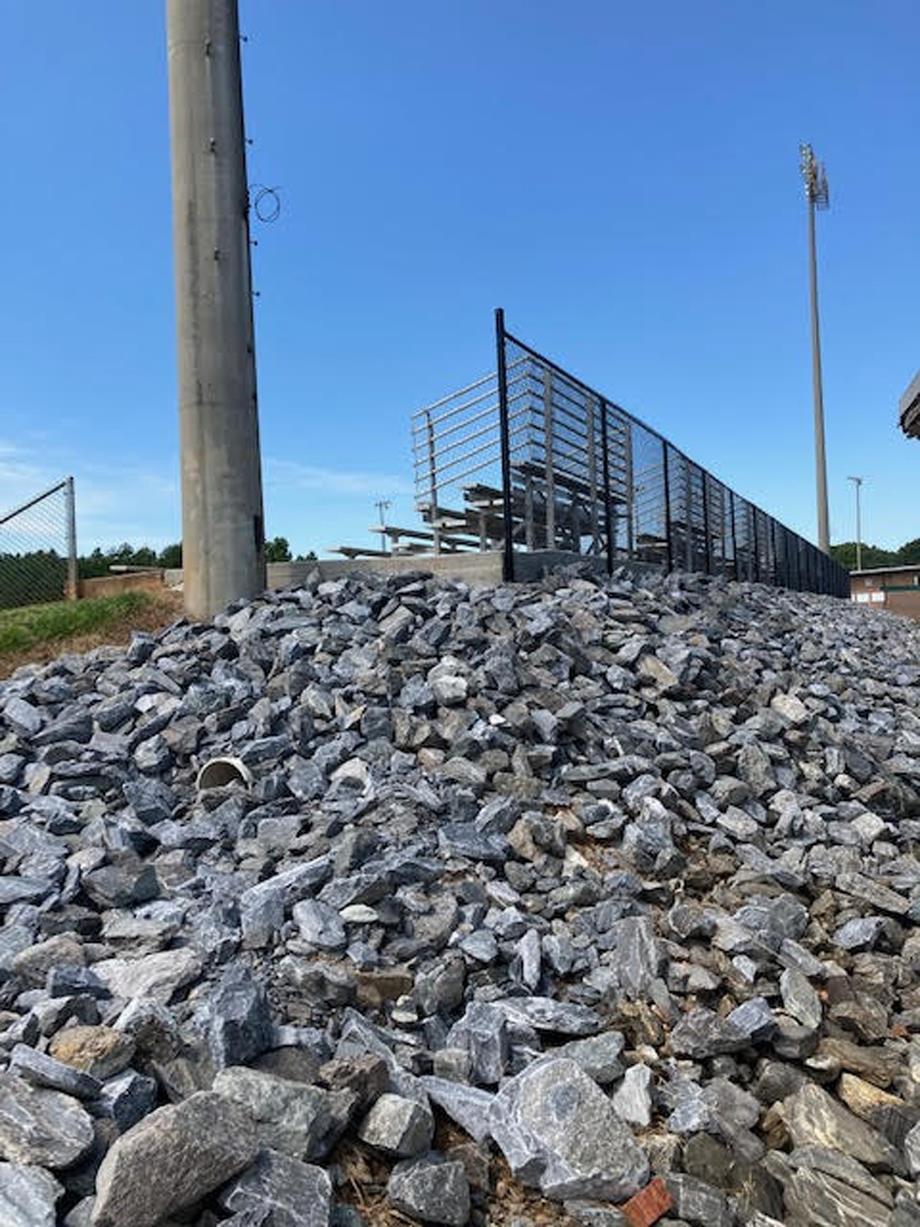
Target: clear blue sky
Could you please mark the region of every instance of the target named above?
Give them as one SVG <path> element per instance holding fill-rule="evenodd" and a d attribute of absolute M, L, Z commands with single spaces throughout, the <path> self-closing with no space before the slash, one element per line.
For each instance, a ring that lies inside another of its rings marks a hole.
<path fill-rule="evenodd" d="M 514 331 L 650 422 L 737 489 L 812 539 L 815 531 L 804 202 L 797 169 L 797 143 L 809 139 L 828 168 L 833 207 L 819 218 L 832 538 L 854 536 L 849 473 L 863 474 L 865 538 L 889 547 L 920 534 L 920 444 L 898 436 L 895 401 L 920 364 L 920 98 L 915 77 L 920 14 L 916 0 L 773 0 L 654 0 L 641 4 L 610 0 L 241 0 L 251 182 L 282 185 L 283 217 L 273 226 L 256 226 L 257 340 L 268 534 L 286 534 L 297 550 L 367 540 L 376 496 L 396 496 L 392 519 L 411 522 L 408 412 L 491 368 L 491 308 L 503 304 Z M 179 533 L 169 164 L 163 5 L 157 0 L 0 0 L 5 48 L 0 90 L 5 255 L 0 323 L 0 504 L 7 505 L 67 471 L 77 475 L 81 544 L 176 540 Z"/>

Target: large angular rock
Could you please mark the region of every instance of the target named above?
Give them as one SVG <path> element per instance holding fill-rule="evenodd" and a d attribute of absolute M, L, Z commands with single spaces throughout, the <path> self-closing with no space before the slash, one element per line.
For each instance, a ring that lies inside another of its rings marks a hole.
<path fill-rule="evenodd" d="M 494 1098 L 493 1094 L 475 1087 L 438 1077 L 424 1076 L 420 1080 L 423 1088 L 433 1102 L 477 1142 L 483 1142 L 489 1137 L 489 1120 Z"/>
<path fill-rule="evenodd" d="M 174 1212 L 199 1201 L 250 1165 L 260 1147 L 254 1123 L 246 1111 L 233 1102 L 213 1092 L 200 1092 L 177 1104 L 158 1109 L 116 1141 L 101 1164 L 97 1177 L 92 1227 L 153 1227 Z"/>
<path fill-rule="evenodd" d="M 470 1213 L 470 1187 L 463 1164 L 433 1153 L 402 1161 L 394 1167 L 387 1185 L 387 1198 L 395 1209 L 423 1223 L 442 1224 L 452 1227 L 463 1227 L 468 1222 Z"/>
<path fill-rule="evenodd" d="M 879 1087 L 888 1087 L 902 1067 L 898 1054 L 883 1047 L 857 1044 L 850 1040 L 835 1036 L 827 1036 L 821 1039 L 817 1051 L 819 1057 L 830 1062 L 835 1066 L 856 1074 Z"/>
<path fill-rule="evenodd" d="M 447 1036 L 447 1047 L 465 1051 L 469 1057 L 471 1081 L 481 1085 L 492 1086 L 499 1082 L 505 1071 L 510 1055 L 510 1039 L 507 1014 L 499 1005 L 472 1000 L 468 1005 L 463 1018 L 456 1023 Z"/>
<path fill-rule="evenodd" d="M 378 1099 L 360 1125 L 358 1135 L 361 1140 L 388 1155 L 403 1158 L 416 1156 L 430 1147 L 434 1132 L 434 1117 L 426 1104 L 387 1092 Z"/>
<path fill-rule="evenodd" d="M 807 1084 L 782 1102 L 786 1124 L 794 1144 L 798 1147 L 812 1146 L 841 1152 L 863 1164 L 871 1171 L 904 1171 L 904 1164 L 895 1147 L 876 1131 L 842 1105 L 826 1091 L 814 1084 Z"/>
<path fill-rule="evenodd" d="M 126 1132 L 145 1116 L 156 1108 L 157 1100 L 157 1082 L 151 1077 L 139 1074 L 135 1070 L 129 1069 L 105 1082 L 98 1099 L 96 1110 L 98 1116 L 103 1112 L 114 1120 L 120 1132 Z"/>
<path fill-rule="evenodd" d="M 299 1159 L 320 1159 L 326 1152 L 333 1123 L 329 1093 L 319 1088 L 243 1067 L 232 1067 L 219 1072 L 213 1081 L 213 1090 L 231 1100 L 247 1111 L 256 1123 L 257 1132 L 262 1146 Z"/>
<path fill-rule="evenodd" d="M 632 1195 L 647 1181 L 648 1161 L 600 1088 L 570 1059 L 549 1057 L 534 1063 L 502 1087 L 495 1099 L 490 1119 L 490 1130 L 511 1168 L 525 1183 L 539 1185 L 544 1194 L 558 1200 L 586 1197 L 620 1201 Z"/>
<path fill-rule="evenodd" d="M 674 1055 L 702 1059 L 739 1051 L 746 1047 L 749 1039 L 741 1027 L 703 1007 L 697 1007 L 684 1016 L 670 1034 L 670 1048 Z"/>
<path fill-rule="evenodd" d="M 920 1122 L 905 1135 L 904 1151 L 909 1172 L 913 1178 L 920 1178 Z"/>
<path fill-rule="evenodd" d="M 116 863 L 106 865 L 84 876 L 82 880 L 82 888 L 90 898 L 100 909 L 132 907 L 158 897 L 160 889 L 154 866 L 143 862 L 138 857 L 125 857 Z"/>
<path fill-rule="evenodd" d="M 725 1194 L 700 1178 L 681 1173 L 671 1173 L 666 1178 L 666 1183 L 672 1198 L 675 1217 L 697 1227 L 732 1227 L 734 1216 Z"/>
<path fill-rule="evenodd" d="M 817 1029 L 821 1024 L 823 1014 L 822 1005 L 817 993 L 799 969 L 791 967 L 784 970 L 780 977 L 780 987 L 784 1006 L 788 1013 L 800 1023 L 808 1028 Z"/>
<path fill-rule="evenodd" d="M 64 966 L 84 966 L 85 960 L 83 945 L 72 933 L 61 933 L 53 936 L 44 941 L 29 945 L 17 952 L 12 960 L 12 969 L 32 986 L 38 987 L 46 985 L 48 974 L 53 968 Z"/>
<path fill-rule="evenodd" d="M 125 1008 L 115 1022 L 115 1029 L 126 1034 L 134 1041 L 136 1054 L 144 1060 L 165 1061 L 177 1056 L 182 1046 L 182 1040 L 176 1020 L 166 1007 L 150 998 L 134 998 Z"/>
<path fill-rule="evenodd" d="M 57 1227 L 56 1205 L 64 1193 L 64 1188 L 51 1174 L 40 1167 L 2 1162 L 0 1166 L 0 1222 L 5 1227 Z"/>
<path fill-rule="evenodd" d="M 623 991 L 628 998 L 637 998 L 645 995 L 658 973 L 659 954 L 651 923 L 647 917 L 630 917 L 615 923 L 610 932 L 615 943 L 617 958 L 616 965 L 618 980 Z"/>
<path fill-rule="evenodd" d="M 771 701 L 771 708 L 775 711 L 789 724 L 793 726 L 800 726 L 808 720 L 808 709 L 799 697 L 793 694 L 785 694 L 781 693 L 774 696 Z"/>
<path fill-rule="evenodd" d="M 304 900 L 294 905 L 293 912 L 293 919 L 299 930 L 303 941 L 319 949 L 332 951 L 344 949 L 348 941 L 345 927 L 336 910 L 318 900 Z"/>
<path fill-rule="evenodd" d="M 216 1069 L 248 1063 L 273 1045 L 273 1024 L 265 987 L 256 981 L 247 968 L 232 968 L 223 978 L 215 991 L 211 993 L 200 1019 L 203 1026 L 210 1055 Z"/>
<path fill-rule="evenodd" d="M 629 1067 L 612 1098 L 613 1106 L 620 1119 L 635 1127 L 644 1128 L 650 1124 L 652 1111 L 651 1087 L 652 1083 L 652 1070 L 642 1063 Z"/>
<path fill-rule="evenodd" d="M 32 737 L 39 733 L 44 723 L 43 716 L 41 710 L 28 701 L 13 694 L 5 703 L 3 709 L 4 718 L 10 727 L 21 736 L 28 738 Z"/>
<path fill-rule="evenodd" d="M 79 1099 L 93 1099 L 100 1093 L 102 1086 L 100 1079 L 55 1059 L 36 1049 L 21 1043 L 15 1045 L 10 1058 L 9 1071 L 34 1086 L 59 1091 Z"/>
<path fill-rule="evenodd" d="M 36 1087 L 10 1073 L 0 1074 L 0 1157 L 14 1163 L 31 1164 L 56 1170 L 71 1166 L 87 1154 L 93 1144 L 94 1136 L 91 1117 L 76 1099 L 56 1091 Z"/>
<path fill-rule="evenodd" d="M 868 1082 L 849 1073 L 842 1073 L 837 1086 L 837 1095 L 851 1111 L 885 1136 L 896 1146 L 902 1146 L 911 1127 L 918 1118 L 916 1111 L 901 1098 L 880 1089 Z"/>
<path fill-rule="evenodd" d="M 176 994 L 199 977 L 203 969 L 203 962 L 199 954 L 187 946 L 176 949 L 149 954 L 137 959 L 115 958 L 103 960 L 94 965 L 93 970 L 115 997 L 123 998 L 149 998 L 167 1006 Z"/>
<path fill-rule="evenodd" d="M 795 1149 L 787 1159 L 793 1171 L 785 1186 L 784 1196 L 787 1213 L 791 1222 L 806 1227 L 815 1224 L 819 1227 L 847 1227 L 856 1222 L 870 1227 L 886 1227 L 891 1221 L 893 1198 L 890 1191 L 854 1159 L 836 1152 L 813 1147 Z"/>
<path fill-rule="evenodd" d="M 602 1087 L 617 1081 L 624 1072 L 623 1064 L 619 1059 L 625 1046 L 625 1037 L 620 1031 L 607 1031 L 597 1035 L 571 1041 L 555 1049 L 554 1055 L 572 1060 L 590 1077 Z"/>
<path fill-rule="evenodd" d="M 753 1042 L 768 1040 L 777 1030 L 777 1021 L 765 998 L 761 997 L 753 997 L 743 1002 L 728 1014 L 727 1021 L 739 1029 Z"/>
<path fill-rule="evenodd" d="M 101 1080 L 114 1076 L 129 1065 L 134 1055 L 135 1047 L 133 1039 L 124 1033 L 106 1026 L 75 1026 L 61 1031 L 53 1037 L 50 1047 L 51 1056 L 58 1062 L 65 1064 Z"/>
<path fill-rule="evenodd" d="M 270 1149 L 260 1151 L 255 1161 L 221 1190 L 219 1200 L 222 1207 L 236 1215 L 253 1217 L 264 1214 L 273 1227 L 329 1227 L 332 1187 L 330 1177 L 323 1169 Z"/>
<path fill-rule="evenodd" d="M 602 1021 L 596 1012 L 588 1007 L 543 997 L 523 997 L 519 998 L 503 998 L 493 1003 L 513 1021 L 530 1026 L 539 1031 L 545 1031 L 565 1035 L 581 1036 L 594 1034 L 602 1029 Z"/>

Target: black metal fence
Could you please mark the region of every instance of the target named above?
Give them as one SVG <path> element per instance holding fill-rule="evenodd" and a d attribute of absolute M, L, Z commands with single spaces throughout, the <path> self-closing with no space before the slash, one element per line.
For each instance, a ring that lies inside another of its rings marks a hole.
<path fill-rule="evenodd" d="M 434 552 L 502 548 L 505 578 L 513 579 L 516 552 L 546 550 L 597 558 L 610 571 L 622 561 L 642 561 L 670 569 L 696 571 L 846 597 L 849 593 L 848 572 L 811 544 L 726 486 L 653 429 L 509 333 L 501 310 L 496 312 L 497 371 L 414 414 L 413 429 L 417 506 L 428 524 Z"/>

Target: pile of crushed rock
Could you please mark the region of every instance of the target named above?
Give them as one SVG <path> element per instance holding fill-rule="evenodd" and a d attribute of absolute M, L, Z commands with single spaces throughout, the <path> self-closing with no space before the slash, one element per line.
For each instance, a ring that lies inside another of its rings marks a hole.
<path fill-rule="evenodd" d="M 320 581 L 234 608 L 208 626 L 179 622 L 159 635 L 22 670 L 0 688 L 0 1213 L 2 1227 L 215 1227 L 356 1227 L 363 1222 L 653 1224 L 913 1225 L 920 1223 L 920 633 L 910 623 L 838 600 L 694 576 L 593 578 L 571 571 L 534 585 L 476 589 L 421 574 Z M 530 1189 L 516 1213 L 498 1193 Z"/>

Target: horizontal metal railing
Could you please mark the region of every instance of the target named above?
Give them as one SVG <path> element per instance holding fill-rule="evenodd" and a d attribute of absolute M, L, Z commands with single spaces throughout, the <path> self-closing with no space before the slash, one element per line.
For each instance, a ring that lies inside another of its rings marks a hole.
<path fill-rule="evenodd" d="M 513 578 L 515 552 L 546 548 L 604 558 L 609 569 L 622 560 L 648 561 L 664 566 L 847 596 L 850 584 L 845 570 L 811 544 L 731 489 L 651 427 L 506 331 L 502 312 L 496 312 L 497 370 L 412 414 L 412 444 L 417 507 L 432 524 L 434 549 L 439 549 L 438 526 L 446 511 L 457 548 L 503 548 L 506 577 Z"/>

